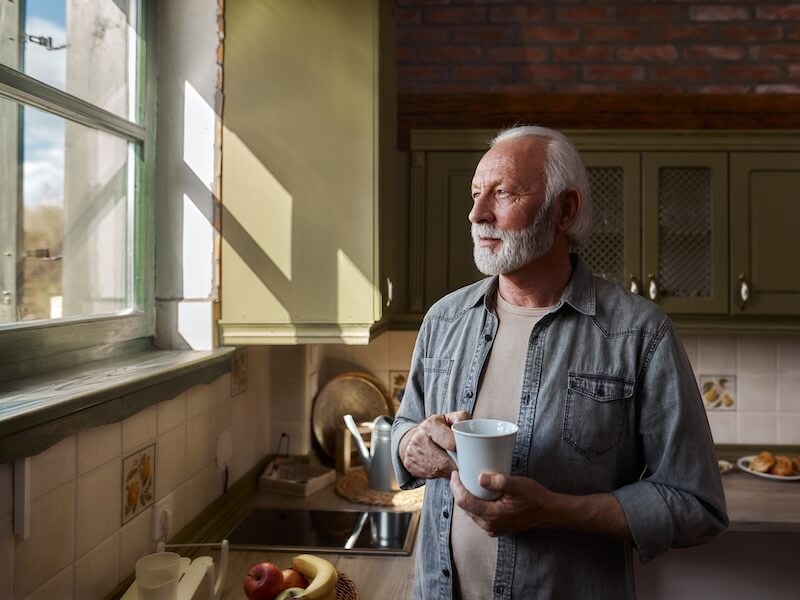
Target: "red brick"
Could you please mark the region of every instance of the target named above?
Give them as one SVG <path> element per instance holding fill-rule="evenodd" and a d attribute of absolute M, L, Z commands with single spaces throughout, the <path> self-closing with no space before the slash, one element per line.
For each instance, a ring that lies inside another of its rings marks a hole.
<path fill-rule="evenodd" d="M 628 81 L 638 81 L 643 79 L 644 70 L 641 66 L 633 65 L 592 65 L 582 67 L 582 79 L 586 81 L 611 81 L 615 82 Z"/>
<path fill-rule="evenodd" d="M 417 65 L 413 66 L 400 65 L 398 68 L 398 79 L 401 81 L 431 81 L 447 79 L 445 67 L 428 65 L 420 66 Z"/>
<path fill-rule="evenodd" d="M 498 81 L 509 80 L 511 77 L 511 68 L 507 66 L 473 66 L 457 66 L 451 69 L 451 80 L 457 81 L 470 80 L 485 80 Z"/>
<path fill-rule="evenodd" d="M 680 66 L 654 66 L 647 69 L 648 78 L 657 81 L 679 81 L 688 83 L 702 81 L 709 81 L 711 78 L 711 67 L 705 66 L 690 66 L 682 65 Z"/>
<path fill-rule="evenodd" d="M 756 18 L 760 20 L 800 20 L 800 4 L 794 3 L 795 4 L 785 5 L 776 4 L 756 6 Z"/>
<path fill-rule="evenodd" d="M 800 40 L 800 25 L 790 25 L 786 27 L 786 38 L 790 40 Z"/>
<path fill-rule="evenodd" d="M 800 46 L 796 45 L 764 45 L 762 46 L 755 46 L 750 48 L 750 57 L 754 59 L 767 60 L 800 60 Z"/>
<path fill-rule="evenodd" d="M 514 31 L 512 28 L 499 26 L 484 26 L 482 27 L 459 27 L 451 29 L 451 34 L 452 42 L 457 43 L 493 43 L 491 44 L 503 43 L 507 44 L 513 41 L 514 35 Z"/>
<path fill-rule="evenodd" d="M 653 95 L 680 94 L 685 92 L 684 86 L 674 84 L 664 84 L 638 83 L 637 82 L 621 84 L 620 87 L 621 91 L 627 93 L 631 93 Z"/>
<path fill-rule="evenodd" d="M 395 20 L 398 27 L 413 25 L 417 25 L 421 23 L 421 12 L 419 9 L 403 8 L 398 8 L 396 14 Z"/>
<path fill-rule="evenodd" d="M 690 88 L 690 91 L 695 91 L 702 94 L 718 94 L 739 95 L 749 93 L 751 90 L 751 86 L 738 84 L 738 85 L 731 84 L 727 85 L 719 84 L 713 84 L 696 87 L 698 88 Z"/>
<path fill-rule="evenodd" d="M 684 25 L 655 25 L 653 29 L 653 39 L 656 41 L 669 41 L 688 40 L 692 41 L 713 40 L 718 28 L 710 25 L 686 24 Z"/>
<path fill-rule="evenodd" d="M 800 94 L 800 85 L 782 84 L 767 84 L 756 86 L 755 92 L 761 94 Z"/>
<path fill-rule="evenodd" d="M 429 62 L 463 62 L 472 61 L 480 57 L 482 53 L 481 48 L 476 46 L 438 46 L 434 47 L 426 47 L 421 49 L 421 56 L 424 61 Z"/>
<path fill-rule="evenodd" d="M 446 7 L 427 8 L 423 13 L 423 18 L 426 24 L 443 24 L 454 25 L 482 23 L 486 22 L 486 9 L 482 7 L 452 6 Z"/>
<path fill-rule="evenodd" d="M 467 94 L 480 93 L 485 91 L 485 87 L 482 83 L 476 82 L 467 83 L 461 82 L 441 82 L 437 83 L 426 83 L 424 89 L 424 93 L 434 93 L 443 94 L 447 93 L 454 94 Z"/>
<path fill-rule="evenodd" d="M 486 53 L 487 59 L 491 62 L 513 63 L 514 62 L 531 62 L 536 63 L 545 61 L 548 56 L 547 48 L 540 46 L 518 46 L 516 47 L 501 47 L 487 48 Z"/>
<path fill-rule="evenodd" d="M 752 84 L 759 82 L 770 81 L 774 81 L 779 78 L 780 70 L 778 67 L 767 65 L 723 65 L 718 67 L 719 80 L 739 80 L 748 82 Z"/>
<path fill-rule="evenodd" d="M 601 25 L 597 26 L 585 26 L 582 31 L 584 39 L 589 42 L 634 42 L 646 39 L 646 31 L 643 27 L 633 26 L 607 25 Z"/>
<path fill-rule="evenodd" d="M 567 83 L 559 83 L 554 86 L 554 92 L 561 93 L 590 94 L 613 93 L 618 91 L 618 87 L 616 84 L 606 83 L 577 83 L 573 84 Z"/>
<path fill-rule="evenodd" d="M 594 5 L 581 5 L 577 6 L 556 8 L 556 21 L 580 21 L 591 22 L 607 20 L 615 17 L 615 11 L 612 6 Z"/>
<path fill-rule="evenodd" d="M 417 49 L 412 47 L 398 47 L 396 50 L 396 57 L 399 63 L 406 62 L 412 62 L 417 60 Z"/>
<path fill-rule="evenodd" d="M 494 23 L 522 23 L 550 21 L 550 11 L 548 7 L 540 6 L 515 6 L 504 7 L 494 7 L 489 10 L 489 22 Z"/>
<path fill-rule="evenodd" d="M 696 45 L 688 46 L 684 51 L 685 58 L 689 60 L 740 60 L 744 57 L 745 51 L 744 47 L 740 46 L 703 46 Z"/>
<path fill-rule="evenodd" d="M 597 61 L 607 61 L 613 59 L 613 48 L 610 46 L 571 46 L 557 46 L 552 49 L 553 57 L 556 62 Z"/>
<path fill-rule="evenodd" d="M 651 46 L 631 46 L 629 47 L 623 46 L 616 48 L 616 55 L 619 60 L 626 61 L 637 61 L 662 62 L 675 61 L 678 57 L 678 53 L 675 47 L 671 45 L 653 45 Z"/>
<path fill-rule="evenodd" d="M 683 8 L 679 6 L 668 5 L 661 3 L 655 3 L 651 4 L 644 4 L 629 6 L 618 6 L 617 11 L 620 20 L 625 21 L 647 21 L 656 20 L 669 21 L 681 18 L 683 12 Z"/>
<path fill-rule="evenodd" d="M 550 92 L 552 86 L 533 83 L 509 83 L 505 84 L 493 84 L 489 86 L 487 91 L 495 93 L 516 94 L 538 94 Z"/>
<path fill-rule="evenodd" d="M 689 16 L 691 20 L 712 22 L 723 21 L 746 21 L 751 19 L 751 12 L 748 7 L 732 6 L 699 5 L 689 7 Z"/>
<path fill-rule="evenodd" d="M 443 28 L 415 28 L 399 28 L 397 35 L 397 42 L 399 46 L 406 44 L 411 45 L 431 43 L 443 43 L 448 41 L 448 30 Z"/>
<path fill-rule="evenodd" d="M 795 80 L 800 80 L 800 65 L 790 65 L 789 68 L 789 78 Z"/>
<path fill-rule="evenodd" d="M 781 26 L 765 25 L 732 25 L 721 25 L 716 28 L 721 41 L 737 43 L 775 41 L 783 39 L 783 29 Z"/>
<path fill-rule="evenodd" d="M 577 79 L 577 71 L 575 67 L 571 67 L 547 65 L 529 66 L 518 68 L 518 75 L 526 80 L 539 81 L 573 81 Z"/>
<path fill-rule="evenodd" d="M 566 41 L 578 41 L 579 31 L 577 27 L 569 26 L 547 25 L 549 26 L 531 26 L 523 28 L 521 34 L 522 40 L 555 42 Z"/>

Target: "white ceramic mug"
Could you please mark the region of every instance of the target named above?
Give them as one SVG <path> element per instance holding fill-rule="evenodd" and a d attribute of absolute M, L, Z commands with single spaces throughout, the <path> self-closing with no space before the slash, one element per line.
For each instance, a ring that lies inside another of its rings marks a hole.
<path fill-rule="evenodd" d="M 496 419 L 471 419 L 454 423 L 451 427 L 456 441 L 456 452 L 447 451 L 457 466 L 462 483 L 472 495 L 485 500 L 492 500 L 499 497 L 501 493 L 481 487 L 478 482 L 481 472 L 493 472 L 510 475 L 513 452 L 518 426 L 514 423 Z"/>
<path fill-rule="evenodd" d="M 178 585 L 180 577 L 180 555 L 173 552 L 159 552 L 144 556 L 135 563 L 135 570 L 138 596 L 139 600 L 177 600 L 178 594 Z"/>

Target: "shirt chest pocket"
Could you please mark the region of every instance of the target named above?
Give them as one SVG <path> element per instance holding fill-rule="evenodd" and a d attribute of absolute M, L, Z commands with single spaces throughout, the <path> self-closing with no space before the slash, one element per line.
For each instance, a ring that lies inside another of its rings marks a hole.
<path fill-rule="evenodd" d="M 634 385 L 632 381 L 622 378 L 604 375 L 579 373 L 569 373 L 562 438 L 582 454 L 591 458 L 610 450 L 620 442 L 633 394 Z"/>
<path fill-rule="evenodd" d="M 451 373 L 453 359 L 445 358 L 424 357 L 423 360 L 426 405 L 431 400 L 435 400 L 434 404 L 428 408 L 433 409 L 437 412 L 445 412 L 442 407 L 442 403 L 445 399 Z"/>

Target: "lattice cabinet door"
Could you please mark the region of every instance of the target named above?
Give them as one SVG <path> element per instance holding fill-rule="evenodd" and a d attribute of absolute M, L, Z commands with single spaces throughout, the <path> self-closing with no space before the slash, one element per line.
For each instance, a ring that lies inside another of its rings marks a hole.
<path fill-rule="evenodd" d="M 593 225 L 591 237 L 574 250 L 584 258 L 596 276 L 597 275 L 641 294 L 640 264 L 641 260 L 640 239 L 640 154 L 629 152 L 583 152 L 582 157 L 589 173 L 592 201 Z"/>
<path fill-rule="evenodd" d="M 731 313 L 747 315 L 800 315 L 800 262 L 797 249 L 798 226 L 800 226 L 800 153 L 731 153 Z"/>
<path fill-rule="evenodd" d="M 724 314 L 728 313 L 728 232 L 727 153 L 668 153 L 646 152 L 643 156 L 643 294 L 658 303 L 669 313 Z"/>

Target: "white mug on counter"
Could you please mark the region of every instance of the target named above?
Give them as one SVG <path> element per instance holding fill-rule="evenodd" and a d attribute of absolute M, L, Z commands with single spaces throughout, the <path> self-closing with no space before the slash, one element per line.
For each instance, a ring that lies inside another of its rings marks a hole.
<path fill-rule="evenodd" d="M 447 451 L 457 466 L 462 484 L 472 495 L 485 500 L 492 500 L 499 497 L 501 493 L 481 487 L 478 482 L 481 472 L 494 472 L 506 475 L 510 474 L 513 453 L 518 427 L 515 423 L 497 419 L 471 419 L 454 423 L 451 428 L 454 434 L 456 445 L 456 452 Z"/>
<path fill-rule="evenodd" d="M 173 552 L 158 552 L 141 557 L 135 564 L 135 572 L 138 600 L 177 600 L 180 575 L 180 555 Z"/>

